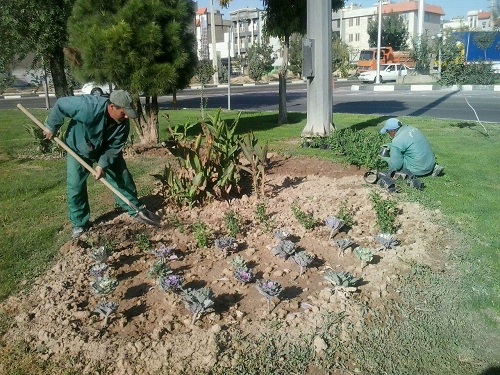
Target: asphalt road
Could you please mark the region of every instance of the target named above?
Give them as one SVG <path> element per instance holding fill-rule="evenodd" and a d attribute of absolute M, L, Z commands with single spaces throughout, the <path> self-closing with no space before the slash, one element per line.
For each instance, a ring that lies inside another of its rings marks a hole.
<path fill-rule="evenodd" d="M 500 92 L 488 91 L 461 91 L 439 90 L 420 92 L 406 90 L 385 92 L 365 91 L 351 91 L 351 85 L 358 82 L 349 81 L 345 82 L 335 82 L 335 88 L 333 94 L 333 113 L 345 113 L 393 116 L 426 116 L 436 118 L 476 121 L 476 117 L 472 108 L 467 104 L 466 99 L 476 112 L 480 120 L 484 122 L 500 122 Z M 231 110 L 278 111 L 278 85 L 259 85 L 257 86 L 231 86 Z M 303 83 L 287 84 L 287 111 L 292 112 L 306 112 L 307 98 L 307 86 Z M 205 88 L 204 95 L 207 99 L 207 108 L 228 108 L 228 92 L 227 88 Z M 177 96 L 177 108 L 200 108 L 200 90 L 194 89 L 180 91 Z M 15 109 L 16 103 L 21 103 L 28 108 L 45 108 L 45 98 L 40 98 L 0 99 L 0 109 Z M 172 109 L 172 96 L 165 96 L 158 99 L 161 109 Z M 55 98 L 50 98 L 51 106 L 55 102 Z"/>

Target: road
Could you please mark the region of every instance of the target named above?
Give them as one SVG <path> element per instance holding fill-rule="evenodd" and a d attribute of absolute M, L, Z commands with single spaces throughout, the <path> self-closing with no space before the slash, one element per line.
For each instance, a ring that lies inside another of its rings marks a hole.
<path fill-rule="evenodd" d="M 486 122 L 500 122 L 500 92 L 477 90 L 479 91 L 459 91 L 439 90 L 420 92 L 405 90 L 384 92 L 366 91 L 351 91 L 351 85 L 358 82 L 337 82 L 333 94 L 333 113 L 345 113 L 393 116 L 425 116 L 437 118 L 475 121 L 476 117 L 473 110 L 467 105 L 466 99 L 475 110 L 480 120 Z M 231 86 L 231 109 L 237 110 L 278 111 L 278 85 L 259 85 L 257 86 Z M 287 84 L 287 111 L 292 112 L 305 112 L 307 101 L 307 86 L 303 83 Z M 227 88 L 206 88 L 204 94 L 207 99 L 207 108 L 227 108 L 228 103 L 227 94 Z M 180 91 L 177 96 L 178 108 L 200 108 L 200 90 L 193 89 Z M 0 109 L 15 109 L 15 105 L 20 102 L 27 108 L 45 108 L 45 102 L 43 98 L 0 99 Z M 162 109 L 172 108 L 172 96 L 159 97 L 159 104 Z M 54 102 L 56 98 L 51 98 L 51 106 Z"/>

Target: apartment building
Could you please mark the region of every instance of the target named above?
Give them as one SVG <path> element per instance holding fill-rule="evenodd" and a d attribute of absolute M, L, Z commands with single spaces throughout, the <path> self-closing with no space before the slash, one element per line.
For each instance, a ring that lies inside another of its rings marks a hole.
<path fill-rule="evenodd" d="M 494 29 L 493 16 L 491 12 L 485 12 L 481 10 L 474 10 L 467 13 L 467 23 L 470 31 L 491 31 Z"/>
<path fill-rule="evenodd" d="M 376 23 L 378 19 L 378 4 L 375 2 L 374 6 L 362 8 L 355 3 L 334 13 L 332 19 L 332 29 L 333 33 L 337 33 L 343 41 L 351 47 L 352 53 L 351 60 L 356 61 L 361 50 L 369 47 L 368 41 L 369 37 L 367 30 L 369 21 L 374 20 Z M 387 1 L 383 1 L 382 10 L 382 15 L 396 14 L 400 15 L 405 21 L 407 25 L 409 33 L 408 45 L 410 45 L 413 38 L 418 37 L 419 5 L 419 1 L 407 0 L 402 2 L 394 3 Z M 445 15 L 441 7 L 425 3 L 424 18 L 423 23 L 424 35 L 432 36 L 438 33 L 441 29 L 441 17 Z"/>

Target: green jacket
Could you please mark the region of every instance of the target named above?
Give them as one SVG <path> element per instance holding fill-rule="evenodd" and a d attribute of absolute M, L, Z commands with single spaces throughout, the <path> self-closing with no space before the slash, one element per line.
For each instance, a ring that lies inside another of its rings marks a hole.
<path fill-rule="evenodd" d="M 405 125 L 399 128 L 390 145 L 390 149 L 389 170 L 400 170 L 403 168 L 411 172 L 417 176 L 422 176 L 431 173 L 435 164 L 435 157 L 428 141 L 424 135 L 415 127 Z"/>
<path fill-rule="evenodd" d="M 120 155 L 129 135 L 130 129 L 130 124 L 128 119 L 119 124 L 115 124 L 112 120 L 108 119 L 107 112 L 107 106 L 110 99 L 88 95 L 81 96 L 63 97 L 57 100 L 46 121 L 46 125 L 55 136 L 63 124 L 66 118 L 71 118 L 65 136 L 65 141 L 67 145 L 81 157 L 90 159 L 96 161 L 99 166 L 105 169 L 115 161 L 116 157 Z"/>

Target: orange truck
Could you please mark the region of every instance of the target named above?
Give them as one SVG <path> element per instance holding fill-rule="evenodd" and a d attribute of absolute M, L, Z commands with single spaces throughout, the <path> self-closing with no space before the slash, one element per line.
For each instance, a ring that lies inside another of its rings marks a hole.
<path fill-rule="evenodd" d="M 395 51 L 390 47 L 380 47 L 381 53 L 380 62 L 381 64 L 394 63 L 398 63 L 403 64 L 410 68 L 415 68 L 415 61 L 412 59 L 409 51 Z M 372 48 L 360 51 L 359 59 L 357 63 L 357 69 L 358 73 L 370 70 L 376 70 L 377 66 L 377 48 Z"/>

